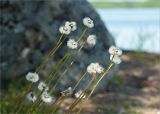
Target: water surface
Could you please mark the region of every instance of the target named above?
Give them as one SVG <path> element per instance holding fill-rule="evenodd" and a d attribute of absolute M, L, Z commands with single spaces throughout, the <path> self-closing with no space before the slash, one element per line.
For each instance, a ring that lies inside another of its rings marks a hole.
<path fill-rule="evenodd" d="M 97 9 L 97 10 L 105 24 L 114 37 L 117 45 L 118 46 L 123 49 L 132 50 L 140 50 L 153 53 L 160 53 L 160 10 L 159 8 L 155 8 L 137 9 L 133 9 L 125 8 L 123 9 Z"/>

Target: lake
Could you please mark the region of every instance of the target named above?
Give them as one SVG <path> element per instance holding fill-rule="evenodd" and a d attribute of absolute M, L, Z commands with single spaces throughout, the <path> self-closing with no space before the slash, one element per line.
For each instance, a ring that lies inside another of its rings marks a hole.
<path fill-rule="evenodd" d="M 115 40 L 117 46 L 123 49 L 132 50 L 138 50 L 153 53 L 159 53 L 160 55 L 160 9 L 158 8 L 137 9 L 132 9 L 126 8 L 124 9 L 97 9 L 98 12 L 104 23 L 108 29 L 112 34 L 114 36 Z"/>

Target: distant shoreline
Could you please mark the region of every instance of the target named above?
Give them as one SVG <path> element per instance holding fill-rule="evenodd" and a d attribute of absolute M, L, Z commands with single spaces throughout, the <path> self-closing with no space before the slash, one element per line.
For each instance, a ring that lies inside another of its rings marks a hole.
<path fill-rule="evenodd" d="M 99 8 L 159 8 L 160 6 L 160 1 L 158 0 L 150 0 L 143 2 L 135 2 L 137 1 L 133 2 L 135 1 L 130 2 L 132 1 L 128 2 L 128 1 L 121 2 L 123 1 L 119 2 L 115 2 L 103 1 L 91 2 L 91 0 L 87 0 L 94 6 L 92 7 Z"/>

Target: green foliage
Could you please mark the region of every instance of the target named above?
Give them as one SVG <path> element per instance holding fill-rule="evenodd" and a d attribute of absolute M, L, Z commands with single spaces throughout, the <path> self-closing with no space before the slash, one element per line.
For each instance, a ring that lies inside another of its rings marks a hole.
<path fill-rule="evenodd" d="M 1 92 L 0 97 L 1 104 L 0 102 L 1 112 L 3 114 L 9 114 L 14 111 L 15 106 L 19 99 L 17 99 L 17 95 L 24 93 L 24 88 L 22 87 L 25 87 L 25 83 L 21 83 L 24 81 L 19 80 L 21 81 L 15 82 L 15 81 L 10 83 L 6 89 L 7 89 L 7 93 L 3 92 L 3 95 Z M 38 108 L 40 109 L 36 110 L 37 111 L 32 113 L 34 114 L 39 114 L 50 113 L 52 111 L 50 106 L 50 109 L 49 106 L 43 105 L 42 107 L 44 108 Z M 20 112 L 27 112 L 28 108 L 30 107 L 32 103 L 31 102 L 27 102 L 27 101 L 26 99 L 23 105 L 22 111 Z M 58 112 L 56 113 L 56 112 L 53 114 L 59 114 Z"/>
<path fill-rule="evenodd" d="M 1 107 L 0 105 L 1 109 L 1 113 L 5 113 L 3 114 L 8 113 L 10 113 L 13 109 L 11 108 L 15 105 L 13 105 L 16 98 L 16 91 L 15 93 L 13 88 L 9 88 L 11 89 L 8 89 L 8 91 L 7 95 L 2 95 L 2 92 L 0 96 L 1 100 Z"/>
<path fill-rule="evenodd" d="M 133 3 L 127 2 L 114 3 L 112 2 L 92 2 L 92 5 L 96 8 L 148 8 L 146 7 L 150 8 L 153 7 L 151 8 L 160 7 L 160 1 L 158 0 L 148 0 L 148 1 L 140 3 L 136 2 L 131 2 Z"/>
<path fill-rule="evenodd" d="M 156 57 L 155 62 L 156 63 L 160 63 L 160 55 Z"/>
<path fill-rule="evenodd" d="M 117 114 L 117 113 L 114 109 L 108 108 L 103 108 L 103 111 L 107 114 Z"/>
<path fill-rule="evenodd" d="M 122 104 L 125 110 L 125 114 L 138 114 L 138 112 L 136 112 L 135 108 L 133 106 L 132 102 L 128 101 L 123 101 Z"/>
<path fill-rule="evenodd" d="M 135 59 L 140 60 L 144 59 L 145 55 L 145 53 L 138 51 L 136 51 L 133 55 Z"/>
<path fill-rule="evenodd" d="M 131 102 L 129 101 L 119 100 L 119 103 L 120 101 L 123 109 L 122 111 L 124 111 L 120 113 L 125 114 L 139 114 L 135 109 Z M 117 111 L 115 107 L 111 108 L 112 107 L 106 107 L 102 109 L 106 114 L 117 114 L 121 112 Z"/>
<path fill-rule="evenodd" d="M 107 84 L 107 88 L 113 87 L 114 89 L 114 87 L 119 89 L 121 91 L 125 90 L 124 89 L 124 81 L 122 77 L 120 76 L 115 76 L 117 75 L 113 76 L 110 80 L 108 80 Z"/>

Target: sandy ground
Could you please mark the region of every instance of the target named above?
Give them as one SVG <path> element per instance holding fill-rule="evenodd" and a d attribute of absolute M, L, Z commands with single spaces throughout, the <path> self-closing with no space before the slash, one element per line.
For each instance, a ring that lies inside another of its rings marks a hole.
<path fill-rule="evenodd" d="M 122 55 L 123 62 L 121 63 L 120 68 L 117 74 L 116 75 L 116 81 L 111 81 L 111 84 L 108 85 L 105 92 L 101 93 L 95 93 L 92 97 L 86 104 L 82 106 L 83 110 L 83 113 L 88 114 L 94 112 L 94 114 L 147 114 L 160 114 L 160 56 L 152 54 L 143 54 L 129 53 L 129 52 Z M 66 102 L 70 102 L 74 99 L 68 98 L 70 99 L 66 99 Z"/>

